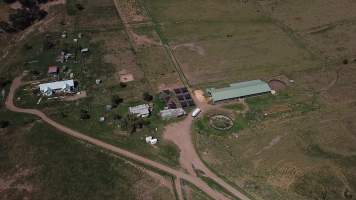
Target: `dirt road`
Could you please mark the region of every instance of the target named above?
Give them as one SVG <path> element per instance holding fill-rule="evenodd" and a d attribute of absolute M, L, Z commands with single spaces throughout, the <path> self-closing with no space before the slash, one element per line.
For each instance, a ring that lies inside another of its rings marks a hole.
<path fill-rule="evenodd" d="M 190 114 L 187 118 L 182 121 L 169 126 L 165 128 L 164 138 L 173 142 L 179 147 L 180 151 L 180 156 L 179 160 L 182 167 L 188 171 L 191 176 L 197 177 L 195 170 L 203 171 L 205 176 L 213 180 L 236 197 L 242 200 L 249 200 L 249 198 L 228 184 L 208 168 L 201 160 L 197 152 L 196 151 L 192 141 L 191 132 L 191 128 L 193 120 Z"/>
<path fill-rule="evenodd" d="M 193 176 L 197 176 L 195 172 L 197 170 L 204 172 L 204 175 L 210 178 L 235 196 L 243 200 L 250 199 L 243 194 L 232 187 L 210 170 L 202 161 L 200 157 L 196 151 L 192 138 L 192 126 L 194 118 L 189 114 L 184 120 L 167 126 L 164 132 L 164 139 L 168 140 L 176 144 L 180 150 L 180 159 L 179 157 L 180 165 Z M 194 91 L 192 96 L 198 107 L 202 109 L 202 114 L 212 109 L 218 108 L 222 107 L 219 105 L 215 106 L 211 105 L 203 98 L 199 98 L 200 91 Z"/>
<path fill-rule="evenodd" d="M 16 77 L 13 81 L 7 98 L 5 104 L 7 109 L 14 112 L 25 113 L 34 115 L 38 117 L 50 125 L 62 132 L 75 138 L 89 143 L 107 150 L 116 154 L 136 161 L 163 171 L 172 175 L 178 179 L 185 180 L 193 184 L 214 199 L 221 200 L 226 200 L 229 199 L 222 194 L 216 191 L 211 188 L 203 181 L 197 177 L 171 168 L 167 166 L 162 164 L 143 157 L 128 151 L 106 143 L 97 139 L 88 136 L 84 134 L 77 131 L 71 129 L 53 120 L 40 111 L 35 109 L 24 109 L 16 107 L 13 102 L 16 90 L 21 86 L 21 77 Z M 223 181 L 216 180 L 218 183 L 241 199 L 244 200 L 250 200 L 246 196 L 240 193 L 230 186 Z M 215 180 L 217 179 L 213 177 L 211 177 Z"/>

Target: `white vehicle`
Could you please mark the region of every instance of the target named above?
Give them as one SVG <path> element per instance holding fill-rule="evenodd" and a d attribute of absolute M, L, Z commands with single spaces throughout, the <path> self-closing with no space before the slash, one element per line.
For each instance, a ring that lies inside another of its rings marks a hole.
<path fill-rule="evenodd" d="M 201 109 L 199 108 L 198 108 L 194 109 L 194 111 L 192 113 L 192 117 L 194 117 L 198 116 L 201 111 Z"/>

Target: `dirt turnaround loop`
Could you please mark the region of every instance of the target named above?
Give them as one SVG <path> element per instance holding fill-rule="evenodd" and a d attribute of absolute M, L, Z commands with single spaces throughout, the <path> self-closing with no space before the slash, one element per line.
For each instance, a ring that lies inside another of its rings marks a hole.
<path fill-rule="evenodd" d="M 189 174 L 169 167 L 160 163 L 151 160 L 131 152 L 112 145 L 69 128 L 53 120 L 39 110 L 33 109 L 27 109 L 19 108 L 15 106 L 13 101 L 16 91 L 22 84 L 21 82 L 22 76 L 21 76 L 14 79 L 10 88 L 8 96 L 5 103 L 6 108 L 14 112 L 31 114 L 36 116 L 45 122 L 62 132 L 72 137 L 94 145 L 109 151 L 113 153 L 127 158 L 149 166 L 163 171 L 176 177 L 176 187 L 179 186 L 177 192 L 181 193 L 180 180 L 184 180 L 191 183 L 200 189 L 208 195 L 214 199 L 221 200 L 227 200 L 228 198 L 222 194 L 214 190 L 210 187 L 203 181 L 195 175 Z M 250 200 L 249 198 L 232 187 L 226 183 L 209 170 L 205 166 L 199 159 L 196 164 L 198 164 L 199 168 L 206 172 L 206 176 L 214 180 L 224 188 L 235 196 L 242 200 Z M 191 124 L 192 120 L 189 116 L 184 122 L 187 125 Z M 197 155 L 194 148 L 190 149 L 196 154 L 192 157 L 197 159 Z M 184 134 L 190 134 L 189 130 Z M 192 144 L 190 140 L 189 149 Z M 179 194 L 180 199 L 183 197 Z M 181 130 L 185 132 L 187 130 Z"/>

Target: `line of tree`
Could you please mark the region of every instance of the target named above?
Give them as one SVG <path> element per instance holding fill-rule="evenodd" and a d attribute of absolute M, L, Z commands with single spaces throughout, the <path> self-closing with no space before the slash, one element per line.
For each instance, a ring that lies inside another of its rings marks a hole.
<path fill-rule="evenodd" d="M 132 133 L 136 132 L 137 129 L 140 129 L 144 127 L 145 126 L 149 125 L 149 121 L 146 120 L 140 117 L 138 117 L 132 114 L 128 114 L 126 117 L 122 118 L 121 119 L 120 123 L 121 129 L 127 131 L 127 132 L 132 134 Z"/>
<path fill-rule="evenodd" d="M 48 13 L 44 10 L 40 9 L 39 4 L 48 2 L 48 0 L 19 0 L 19 1 L 22 5 L 22 9 L 17 9 L 15 13 L 9 14 L 9 20 L 8 22 L 2 21 L 0 21 L 0 29 L 1 29 L 6 32 L 11 33 L 26 29 L 26 28 L 30 26 L 37 20 L 41 20 L 45 17 L 46 17 Z M 12 0 L 4 0 L 4 2 L 9 3 L 13 3 L 16 1 Z"/>

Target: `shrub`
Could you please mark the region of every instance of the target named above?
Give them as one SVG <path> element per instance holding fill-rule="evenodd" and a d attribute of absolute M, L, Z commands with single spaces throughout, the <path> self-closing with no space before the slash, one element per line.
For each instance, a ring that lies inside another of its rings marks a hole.
<path fill-rule="evenodd" d="M 343 65 L 344 63 L 345 65 L 349 63 L 348 59 L 344 59 L 343 61 Z"/>
<path fill-rule="evenodd" d="M 80 119 L 87 120 L 85 119 L 90 119 L 90 116 L 87 110 L 82 109 L 80 112 Z"/>
<path fill-rule="evenodd" d="M 143 95 L 143 99 L 148 102 L 152 101 L 153 100 L 153 96 L 148 93 L 149 92 L 144 92 Z"/>
<path fill-rule="evenodd" d="M 115 108 L 121 103 L 123 102 L 123 99 L 121 98 L 117 95 L 113 95 L 112 98 L 111 102 L 112 100 L 112 107 Z"/>
<path fill-rule="evenodd" d="M 127 87 L 127 84 L 123 82 L 119 82 L 121 83 L 119 84 L 121 88 L 123 88 Z"/>
<path fill-rule="evenodd" d="M 3 0 L 4 2 L 10 4 L 16 2 L 18 0 Z"/>
<path fill-rule="evenodd" d="M 5 128 L 9 126 L 10 124 L 10 122 L 9 121 L 1 120 L 0 123 L 0 128 Z"/>
<path fill-rule="evenodd" d="M 0 22 L 0 29 L 1 29 L 6 32 L 9 33 L 16 32 L 16 29 L 7 22 L 1 21 Z"/>

